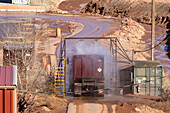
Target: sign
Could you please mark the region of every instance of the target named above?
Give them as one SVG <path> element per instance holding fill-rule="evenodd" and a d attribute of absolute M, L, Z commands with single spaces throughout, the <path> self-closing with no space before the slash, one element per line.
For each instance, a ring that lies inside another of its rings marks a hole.
<path fill-rule="evenodd" d="M 100 67 L 96 70 L 99 72 L 103 71 L 102 70 Z"/>

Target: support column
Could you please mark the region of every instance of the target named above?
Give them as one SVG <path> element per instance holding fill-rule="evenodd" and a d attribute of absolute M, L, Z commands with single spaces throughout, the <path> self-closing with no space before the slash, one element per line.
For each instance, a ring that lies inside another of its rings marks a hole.
<path fill-rule="evenodd" d="M 155 38 L 155 0 L 152 0 L 152 33 L 151 46 L 152 44 L 151 48 L 152 46 L 151 57 L 152 61 L 154 61 L 154 52 Z"/>

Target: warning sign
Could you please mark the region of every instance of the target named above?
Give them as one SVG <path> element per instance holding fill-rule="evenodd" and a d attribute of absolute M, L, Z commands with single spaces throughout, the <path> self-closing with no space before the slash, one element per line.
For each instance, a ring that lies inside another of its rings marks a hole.
<path fill-rule="evenodd" d="M 97 70 L 99 72 L 103 71 L 101 70 L 103 69 L 99 67 Z"/>

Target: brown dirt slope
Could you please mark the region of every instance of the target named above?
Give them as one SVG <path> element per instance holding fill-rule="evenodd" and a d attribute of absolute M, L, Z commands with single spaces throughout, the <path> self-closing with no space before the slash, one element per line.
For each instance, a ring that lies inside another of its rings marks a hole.
<path fill-rule="evenodd" d="M 134 20 L 141 23 L 151 24 L 151 9 L 152 5 L 151 0 L 92 0 L 94 1 L 90 2 L 86 5 L 82 11 L 82 13 L 87 13 L 98 14 L 106 16 L 121 17 L 130 17 Z M 166 30 L 167 28 L 167 35 L 165 39 L 166 40 L 167 40 L 166 44 L 168 45 L 168 50 L 167 54 L 169 57 L 170 59 L 170 1 L 168 0 L 156 0 L 156 18 L 155 20 L 157 25 L 164 27 Z"/>
<path fill-rule="evenodd" d="M 150 23 L 151 21 L 151 3 L 145 2 L 146 0 L 141 1 L 137 1 L 131 0 L 132 1 L 126 0 L 93 0 L 92 2 L 88 3 L 84 9 L 81 11 L 84 13 L 97 13 L 102 15 L 106 15 L 118 17 L 126 16 L 127 17 L 131 17 L 136 20 L 140 22 Z M 165 22 L 169 19 L 170 15 L 169 14 L 170 8 L 170 4 L 169 2 L 165 3 L 158 1 L 160 2 L 156 2 L 156 21 L 161 23 Z"/>
<path fill-rule="evenodd" d="M 90 2 L 92 0 L 66 0 L 68 1 L 63 1 L 59 6 L 58 8 L 62 10 L 69 11 L 70 11 L 80 8 L 80 5 L 86 3 Z"/>

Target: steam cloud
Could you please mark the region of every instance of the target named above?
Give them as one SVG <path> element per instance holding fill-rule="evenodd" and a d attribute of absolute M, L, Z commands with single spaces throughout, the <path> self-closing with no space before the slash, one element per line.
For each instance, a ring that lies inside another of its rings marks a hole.
<path fill-rule="evenodd" d="M 112 65 L 114 61 L 111 57 L 110 52 L 110 50 L 106 47 L 100 44 L 101 43 L 95 40 L 80 40 L 78 41 L 77 41 L 71 44 L 70 43 L 68 47 L 67 45 L 67 56 L 71 61 L 71 63 L 72 65 L 68 66 L 68 70 L 71 70 L 67 73 L 69 73 L 66 78 L 67 78 L 66 83 L 67 85 L 71 85 L 73 83 L 69 83 L 73 81 L 73 57 L 75 55 L 103 55 L 104 57 L 104 72 L 105 84 L 105 88 L 111 88 L 111 81 L 113 81 L 114 80 L 113 71 Z"/>

